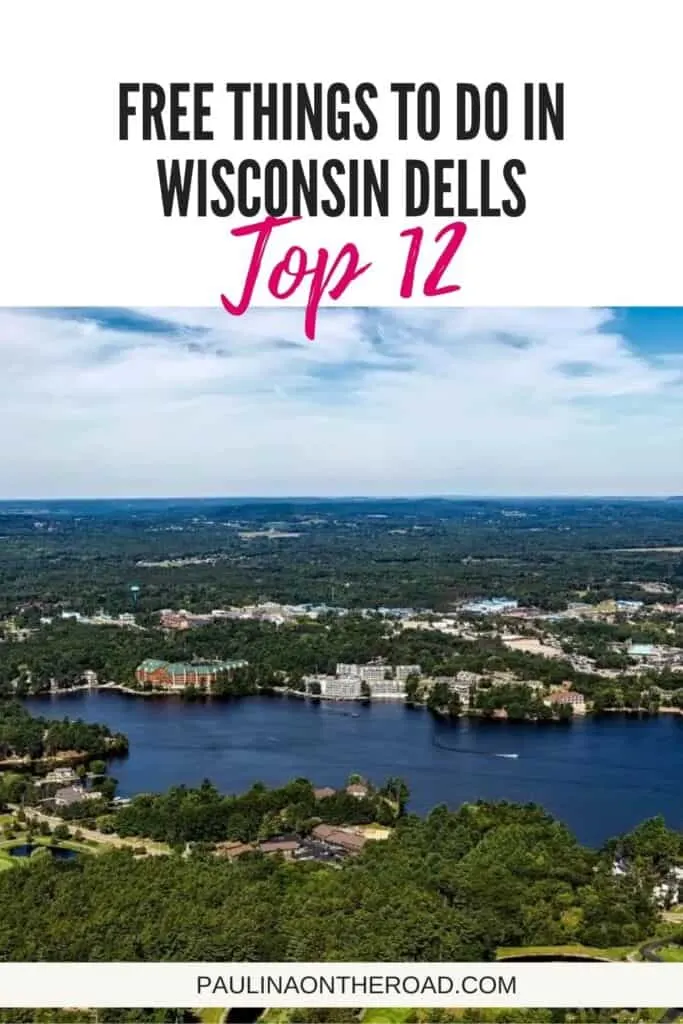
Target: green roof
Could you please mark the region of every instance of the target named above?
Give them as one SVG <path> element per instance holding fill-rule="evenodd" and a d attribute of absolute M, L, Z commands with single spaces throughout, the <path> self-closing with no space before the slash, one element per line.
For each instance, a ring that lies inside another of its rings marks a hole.
<path fill-rule="evenodd" d="M 241 666 L 247 663 L 241 660 L 221 661 L 206 663 L 171 663 L 156 659 L 145 659 L 138 668 L 144 671 L 153 671 L 164 668 L 170 675 L 184 675 L 190 673 L 208 674 Z"/>

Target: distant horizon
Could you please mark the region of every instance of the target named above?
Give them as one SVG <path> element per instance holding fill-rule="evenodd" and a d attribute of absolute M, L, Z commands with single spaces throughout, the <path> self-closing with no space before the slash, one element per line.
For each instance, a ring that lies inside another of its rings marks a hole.
<path fill-rule="evenodd" d="M 14 500 L 71 500 L 181 494 L 209 499 L 229 491 L 240 496 L 366 498 L 465 496 L 667 498 L 683 490 L 683 308 L 452 308 L 324 308 L 314 343 L 302 337 L 299 310 L 288 308 L 253 309 L 240 318 L 227 317 L 222 308 L 66 308 L 0 309 L 0 432 L 0 487 Z"/>
<path fill-rule="evenodd" d="M 131 503 L 136 502 L 162 503 L 175 502 L 187 503 L 196 502 L 254 502 L 278 503 L 291 502 L 409 502 L 432 501 L 459 502 L 476 501 L 509 502 L 556 501 L 683 501 L 683 495 L 673 494 L 588 494 L 584 493 L 570 494 L 435 494 L 396 494 L 388 495 L 354 494 L 325 495 L 319 494 L 291 494 L 273 495 L 263 494 L 151 495 L 147 494 L 131 495 L 111 495 L 15 497 L 0 497 L 0 505 L 105 502 Z"/>

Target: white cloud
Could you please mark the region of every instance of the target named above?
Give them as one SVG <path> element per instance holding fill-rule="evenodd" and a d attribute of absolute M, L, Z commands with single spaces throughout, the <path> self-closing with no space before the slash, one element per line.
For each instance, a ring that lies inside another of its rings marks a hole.
<path fill-rule="evenodd" d="M 255 310 L 235 320 L 221 310 L 163 310 L 81 312 L 0 310 L 0 425 L 4 441 L 0 455 L 0 497 L 215 494 L 414 494 L 682 493 L 683 389 L 680 358 L 653 360 L 620 335 L 612 312 L 598 309 L 441 310 L 324 310 L 320 316 L 318 337 L 312 343 L 303 338 L 301 310 Z"/>

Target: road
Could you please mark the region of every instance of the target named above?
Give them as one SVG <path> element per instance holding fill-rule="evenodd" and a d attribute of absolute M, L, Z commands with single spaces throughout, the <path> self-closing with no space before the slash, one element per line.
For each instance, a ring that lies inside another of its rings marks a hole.
<path fill-rule="evenodd" d="M 662 958 L 659 956 L 657 951 L 664 946 L 670 945 L 671 939 L 662 939 L 648 942 L 639 948 L 643 960 L 651 962 L 661 962 Z M 678 1020 L 683 1014 L 683 1008 L 668 1008 L 660 1020 L 669 1024 Z"/>
<path fill-rule="evenodd" d="M 118 848 L 122 847 L 132 849 L 139 849 L 144 848 L 147 854 L 154 856 L 166 855 L 171 851 L 163 844 L 136 837 L 126 838 L 113 834 L 104 833 L 97 830 L 83 828 L 77 821 L 68 822 L 58 816 L 50 815 L 32 807 L 25 810 L 28 818 L 46 822 L 53 829 L 58 825 L 66 825 L 73 831 L 79 831 L 84 839 Z M 8 804 L 9 808 L 14 811 L 21 810 L 17 805 Z"/>

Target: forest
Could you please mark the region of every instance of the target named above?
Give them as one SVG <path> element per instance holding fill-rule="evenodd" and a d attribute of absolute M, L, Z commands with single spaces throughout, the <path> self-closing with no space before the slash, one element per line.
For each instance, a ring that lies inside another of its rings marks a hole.
<path fill-rule="evenodd" d="M 641 708 L 645 691 L 651 712 L 659 705 L 653 684 L 675 691 L 671 702 L 683 707 L 683 694 L 673 676 L 605 679 L 573 669 L 569 662 L 509 650 L 493 637 L 469 641 L 425 631 L 397 633 L 378 615 L 327 616 L 282 627 L 256 622 L 225 622 L 174 635 L 157 629 L 161 607 L 201 612 L 263 600 L 342 606 L 356 611 L 394 606 L 447 612 L 464 599 L 503 594 L 550 611 L 576 600 L 635 599 L 651 605 L 660 599 L 640 582 L 657 580 L 674 596 L 683 592 L 683 501 L 555 500 L 217 500 L 0 503 L 0 618 L 34 630 L 23 641 L 0 638 L 0 757 L 41 757 L 75 748 L 99 759 L 126 737 L 112 737 L 106 727 L 31 717 L 11 698 L 80 683 L 89 669 L 101 680 L 131 685 L 136 665 L 148 656 L 172 660 L 248 658 L 249 669 L 219 681 L 218 695 L 233 699 L 284 682 L 296 689 L 303 675 L 382 656 L 389 664 L 419 664 L 430 675 L 514 673 L 520 680 L 570 681 L 600 708 Z M 173 854 L 142 859 L 121 850 L 60 862 L 40 857 L 0 876 L 0 956 L 7 960 L 487 960 L 502 946 L 547 945 L 632 946 L 653 934 L 658 921 L 651 888 L 683 859 L 681 836 L 656 818 L 596 851 L 582 847 L 565 827 L 537 807 L 479 802 L 451 811 L 439 806 L 424 818 L 401 814 L 395 779 L 360 800 L 344 793 L 318 800 L 305 779 L 276 791 L 257 786 L 237 797 L 223 796 L 210 784 L 135 798 L 113 814 L 104 803 L 87 809 L 102 827 L 168 842 Z M 312 862 L 292 863 L 255 852 L 233 862 L 214 856 L 213 843 L 228 838 L 256 842 L 288 830 L 305 833 L 312 821 L 393 824 L 393 834 L 333 868 Z M 680 642 L 682 625 L 654 617 L 645 623 L 558 623 L 564 652 L 592 656 L 599 667 L 627 668 L 614 642 Z M 193 1010 L 100 1010 L 96 1017 L 76 1011 L 32 1010 L 32 1020 L 99 1023 L 198 1021 Z M 477 711 L 489 715 L 504 705 L 514 717 L 548 717 L 532 691 L 516 684 L 483 686 L 476 697 Z M 470 1009 L 462 1021 L 549 1022 L 609 1020 L 611 1011 L 502 1011 L 498 1018 Z M 87 626 L 60 619 L 62 610 L 95 611 L 134 612 L 142 630 Z M 437 689 L 428 702 L 435 713 L 462 714 L 460 702 Z M 27 779 L 5 773 L 0 798 L 13 802 L 27 790 Z M 339 1010 L 298 1012 L 299 1021 L 340 1021 Z M 414 1010 L 410 1022 L 446 1021 L 446 1011 Z M 628 877 L 612 875 L 614 857 L 629 861 Z M 0 1010 L 0 1024 L 17 1023 L 16 1011 Z"/>
<path fill-rule="evenodd" d="M 21 1010 L 0 1008 L 0 1024 L 201 1024 L 201 1019 L 198 1013 L 184 1009 L 146 1009 L 142 1008 L 120 1009 L 100 1009 L 96 1010 L 78 1009 L 36 1008 Z"/>
<path fill-rule="evenodd" d="M 269 789 L 258 783 L 245 793 L 237 796 L 224 796 L 207 780 L 197 789 L 181 786 L 173 787 L 164 794 L 136 796 L 129 805 L 120 808 L 111 822 L 120 836 L 143 836 L 171 844 L 214 843 L 221 840 L 262 841 L 285 832 L 306 834 L 315 822 L 342 825 L 370 824 L 393 825 L 409 793 L 401 780 L 391 779 L 378 790 L 366 783 L 368 794 L 360 798 L 342 791 L 317 799 L 310 781 L 299 779 L 280 789 Z"/>
<path fill-rule="evenodd" d="M 0 759 L 27 758 L 34 760 L 51 757 L 65 752 L 87 755 L 95 759 L 124 753 L 128 750 L 127 738 L 120 734 L 112 734 L 107 726 L 68 719 L 52 720 L 34 716 L 24 709 L 18 701 L 0 701 Z"/>
<path fill-rule="evenodd" d="M 229 863 L 200 847 L 192 853 L 137 859 L 128 851 L 112 851 L 59 863 L 43 857 L 18 870 L 0 873 L 0 957 L 12 960 L 299 961 L 484 961 L 493 959 L 499 946 L 583 944 L 595 947 L 630 946 L 654 933 L 658 916 L 651 897 L 652 885 L 681 854 L 681 837 L 656 820 L 619 841 L 633 853 L 633 871 L 621 878 L 611 874 L 613 850 L 594 851 L 581 846 L 567 828 L 536 806 L 479 802 L 452 812 L 439 806 L 424 818 L 402 815 L 388 840 L 367 843 L 362 853 L 334 869 L 313 862 L 297 863 L 252 853 Z"/>
<path fill-rule="evenodd" d="M 464 499 L 360 500 L 193 500 L 181 501 L 89 501 L 0 503 L 0 615 L 22 606 L 39 614 L 70 605 L 87 614 L 105 606 L 110 612 L 130 611 L 134 604 L 143 613 L 166 607 L 201 611 L 265 599 L 280 601 L 340 604 L 353 608 L 389 606 L 447 610 L 455 600 L 499 593 L 547 608 L 562 608 L 579 593 L 596 600 L 608 597 L 654 600 L 631 582 L 652 578 L 683 589 L 683 500 L 468 500 Z M 134 600 L 131 585 L 140 586 Z"/>
<path fill-rule="evenodd" d="M 331 613 L 316 620 L 307 620 L 279 626 L 266 622 L 243 620 L 221 621 L 185 632 L 139 631 L 110 627 L 96 627 L 68 621 L 55 621 L 19 643 L 0 644 L 0 684 L 9 694 L 12 682 L 19 681 L 19 694 L 49 689 L 52 677 L 63 687 L 82 683 L 85 670 L 95 671 L 101 681 L 133 684 L 135 668 L 147 656 L 173 661 L 247 658 L 249 669 L 225 681 L 226 693 L 253 692 L 254 685 L 271 686 L 284 672 L 294 689 L 306 672 L 334 672 L 337 662 L 366 662 L 379 656 L 391 664 L 420 664 L 425 673 L 448 674 L 462 670 L 477 672 L 509 670 L 521 672 L 525 677 L 557 682 L 574 677 L 582 679 L 567 662 L 509 650 L 496 638 L 468 641 L 425 630 L 398 632 L 380 616 L 340 615 Z"/>
<path fill-rule="evenodd" d="M 173 661 L 247 658 L 249 666 L 217 678 L 213 698 L 237 698 L 283 686 L 300 691 L 305 674 L 334 672 L 336 664 L 384 659 L 388 665 L 419 664 L 426 675 L 447 676 L 464 671 L 483 676 L 474 709 L 486 715 L 503 706 L 512 717 L 544 719 L 564 716 L 565 710 L 552 714 L 527 687 L 491 685 L 496 673 L 512 673 L 520 684 L 530 680 L 550 686 L 569 681 L 595 703 L 595 709 L 641 709 L 655 714 L 662 702 L 656 688 L 670 691 L 669 703 L 683 707 L 683 692 L 679 673 L 649 672 L 609 679 L 576 669 L 565 658 L 550 658 L 507 648 L 499 638 L 483 636 L 476 640 L 467 640 L 428 630 L 397 630 L 381 616 L 327 614 L 316 620 L 306 620 L 278 626 L 271 623 L 243 620 L 222 621 L 183 632 L 169 632 L 158 629 L 136 630 L 87 625 L 67 620 L 44 626 L 21 642 L 0 643 L 0 699 L 48 692 L 53 684 L 60 688 L 82 685 L 85 671 L 95 671 L 99 680 L 135 687 L 135 667 L 147 656 Z M 459 702 L 437 690 L 427 704 L 436 711 L 462 714 Z M 411 680 L 408 690 L 411 700 L 419 702 L 418 688 Z M 621 626 L 607 626 L 607 630 L 621 632 Z M 609 638 L 610 632 L 588 633 Z M 601 639 L 605 650 L 610 639 Z M 585 634 L 567 632 L 568 637 Z"/>

